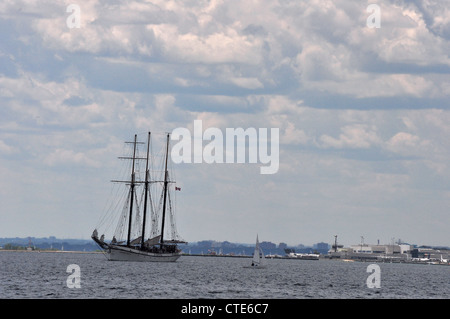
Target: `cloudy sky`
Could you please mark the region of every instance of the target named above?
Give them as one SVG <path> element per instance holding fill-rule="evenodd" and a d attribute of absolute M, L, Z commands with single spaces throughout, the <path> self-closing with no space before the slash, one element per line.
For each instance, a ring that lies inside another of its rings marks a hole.
<path fill-rule="evenodd" d="M 0 4 L 0 237 L 19 236 L 89 238 L 104 209 L 124 142 L 137 133 L 140 139 L 145 139 L 147 131 L 155 132 L 158 138 L 178 127 L 192 129 L 194 120 L 202 120 L 203 128 L 279 128 L 279 169 L 276 174 L 261 175 L 260 164 L 173 164 L 181 191 L 177 193 L 177 226 L 182 237 L 189 242 L 208 239 L 253 243 L 258 232 L 260 240 L 296 244 L 332 243 L 335 235 L 345 245 L 359 243 L 362 235 L 366 243 L 390 243 L 393 238 L 416 244 L 449 245 L 450 205 L 450 11 L 446 0 L 401 1 L 301 0 L 219 1 L 196 0 L 176 1 L 92 1 L 2 0 Z M 380 28 L 368 27 L 375 18 L 367 7 L 374 3 L 380 7 Z M 77 21 L 68 6 L 75 3 L 80 9 Z"/>

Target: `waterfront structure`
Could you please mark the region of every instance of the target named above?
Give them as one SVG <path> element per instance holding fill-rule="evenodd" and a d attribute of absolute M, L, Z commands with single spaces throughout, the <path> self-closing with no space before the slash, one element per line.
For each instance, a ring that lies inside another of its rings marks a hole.
<path fill-rule="evenodd" d="M 428 247 L 421 247 L 417 248 L 412 245 L 406 244 L 389 244 L 385 245 L 375 244 L 374 245 L 361 243 L 349 246 L 350 247 L 337 246 L 335 245 L 328 251 L 327 258 L 348 259 L 354 260 L 367 261 L 392 262 L 411 262 L 430 263 L 449 264 L 450 250 L 446 248 L 440 249 Z"/>

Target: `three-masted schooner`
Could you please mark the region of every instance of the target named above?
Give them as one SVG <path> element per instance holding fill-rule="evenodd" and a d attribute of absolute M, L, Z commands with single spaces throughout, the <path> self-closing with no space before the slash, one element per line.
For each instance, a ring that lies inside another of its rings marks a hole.
<path fill-rule="evenodd" d="M 123 236 L 123 228 L 127 227 L 127 233 L 126 240 L 117 240 L 115 235 L 110 242 L 106 242 L 103 234 L 99 239 L 97 228 L 94 231 L 91 237 L 103 250 L 106 254 L 109 260 L 122 261 L 175 262 L 181 255 L 181 251 L 178 246 L 178 244 L 187 242 L 179 239 L 176 230 L 172 229 L 172 238 L 168 239 L 165 238 L 165 223 L 167 213 L 173 214 L 169 190 L 169 185 L 175 181 L 170 181 L 168 167 L 169 145 L 169 134 L 167 134 L 167 140 L 165 148 L 163 180 L 152 180 L 149 167 L 150 157 L 150 140 L 151 134 L 149 131 L 148 136 L 146 157 L 140 157 L 137 153 L 137 148 L 138 144 L 146 144 L 137 141 L 137 134 L 134 138 L 134 142 L 125 142 L 133 145 L 133 151 L 131 156 L 118 158 L 131 160 L 131 176 L 129 181 L 112 181 L 127 184 L 127 194 L 126 199 L 119 222 L 123 227 L 117 226 L 116 231 L 120 228 L 122 229 L 120 236 Z M 162 185 L 161 201 L 159 207 L 155 208 L 151 199 L 151 195 L 150 188 L 157 185 Z M 145 177 L 143 180 L 139 180 L 136 175 L 137 174 L 136 165 L 139 160 L 146 160 Z M 150 233 L 152 237 L 145 240 L 146 236 L 147 215 L 150 215 Z M 144 185 L 140 206 L 137 200 L 137 187 Z M 174 228 L 173 216 L 171 214 L 172 228 Z M 140 215 L 143 200 L 142 221 Z M 137 220 L 141 225 L 135 224 Z"/>

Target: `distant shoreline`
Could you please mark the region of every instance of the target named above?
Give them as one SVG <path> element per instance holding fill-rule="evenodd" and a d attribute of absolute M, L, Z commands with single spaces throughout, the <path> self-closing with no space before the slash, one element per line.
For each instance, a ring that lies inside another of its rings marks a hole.
<path fill-rule="evenodd" d="M 420 264 L 425 265 L 430 264 L 439 265 L 450 266 L 450 263 L 429 262 L 407 261 L 394 261 L 371 260 L 351 259 L 331 258 L 322 257 L 314 260 L 331 260 L 341 262 L 364 262 L 387 263 L 410 264 Z M 89 254 L 104 254 L 100 251 L 74 251 L 52 250 L 8 250 L 0 249 L 0 253 L 3 252 L 9 252 L 32 253 L 56 253 Z M 182 256 L 203 257 L 215 257 L 246 258 L 250 258 L 253 256 L 247 255 L 225 255 L 203 254 L 182 254 Z M 297 258 L 289 257 L 277 256 L 275 257 L 268 257 L 268 259 L 273 259 L 294 260 L 305 261 L 310 259 Z"/>
<path fill-rule="evenodd" d="M 182 256 L 186 256 L 203 257 L 224 257 L 241 258 L 250 258 L 253 256 L 249 255 L 228 255 L 212 254 L 182 254 Z"/>
<path fill-rule="evenodd" d="M 0 249 L 0 252 L 16 252 L 35 253 L 72 253 L 91 254 L 100 254 L 104 252 L 98 251 L 72 251 L 52 250 L 28 250 L 24 249 L 20 250 L 21 249 L 15 250 L 10 250 Z"/>

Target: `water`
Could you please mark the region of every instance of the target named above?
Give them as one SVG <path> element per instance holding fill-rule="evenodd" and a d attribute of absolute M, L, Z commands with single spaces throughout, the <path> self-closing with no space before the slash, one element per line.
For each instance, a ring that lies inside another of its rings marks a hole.
<path fill-rule="evenodd" d="M 368 288 L 366 281 L 370 275 L 367 271 L 368 263 L 356 262 L 350 263 L 333 260 L 320 260 L 316 261 L 300 260 L 269 259 L 267 269 L 248 269 L 244 267 L 252 261 L 247 258 L 183 256 L 175 263 L 108 262 L 103 254 L 24 252 L 0 252 L 0 298 L 14 299 L 37 298 L 107 298 L 196 299 L 200 298 L 213 299 L 217 298 L 232 299 L 302 299 L 315 298 L 340 299 L 375 298 L 380 299 L 417 298 L 448 299 L 450 291 L 450 266 L 435 265 L 397 264 L 380 263 L 380 288 Z M 67 279 L 72 274 L 67 272 L 67 267 L 72 264 L 80 266 L 80 288 L 68 288 Z"/>

